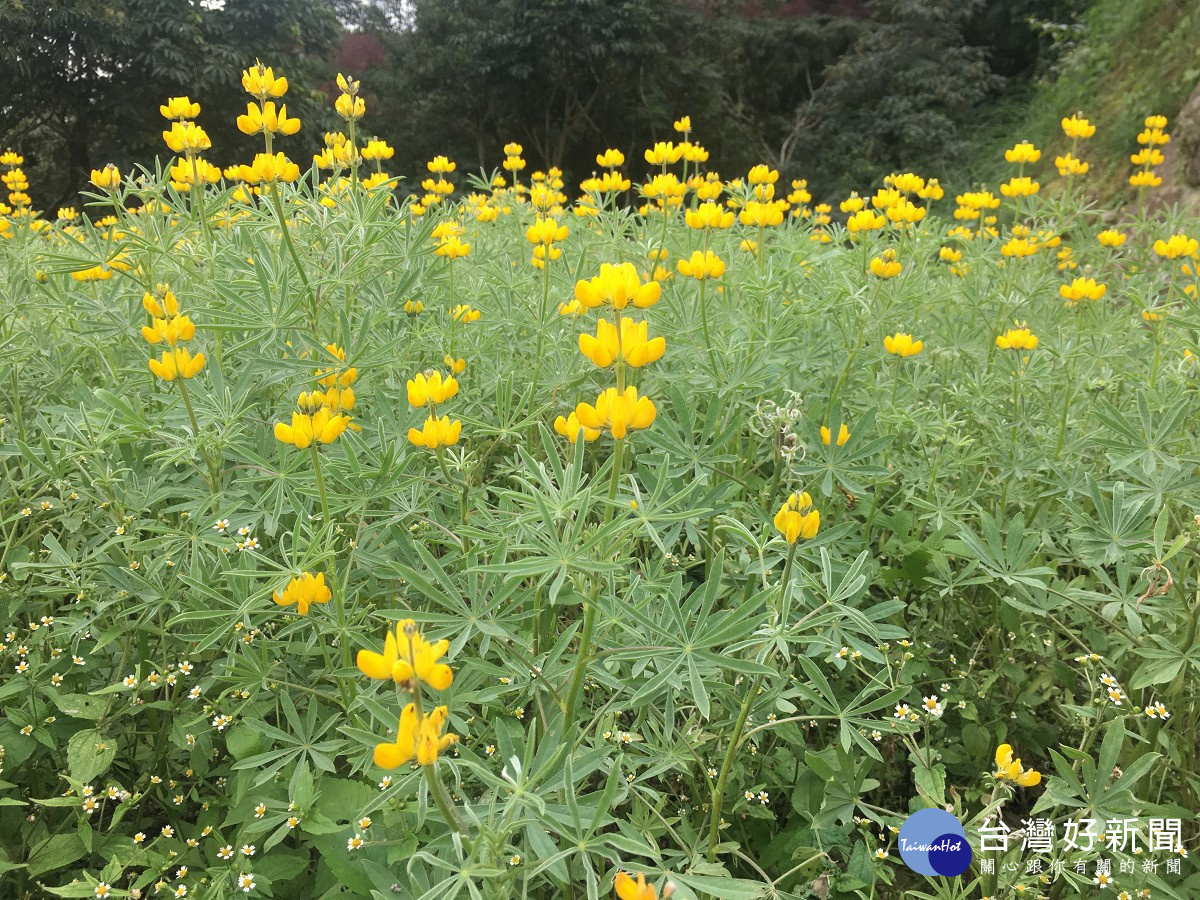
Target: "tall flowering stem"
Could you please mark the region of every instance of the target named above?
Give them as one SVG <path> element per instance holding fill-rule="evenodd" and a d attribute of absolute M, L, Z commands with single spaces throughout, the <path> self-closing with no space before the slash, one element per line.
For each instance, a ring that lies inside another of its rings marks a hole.
<path fill-rule="evenodd" d="M 710 862 L 715 859 L 719 835 L 720 820 L 724 794 L 729 774 L 743 735 L 750 711 L 762 685 L 763 676 L 760 672 L 755 678 L 740 707 L 738 717 L 733 728 L 714 790 L 711 803 L 707 857 Z M 778 608 L 782 609 L 798 544 L 794 542 L 790 545 L 780 586 Z"/>

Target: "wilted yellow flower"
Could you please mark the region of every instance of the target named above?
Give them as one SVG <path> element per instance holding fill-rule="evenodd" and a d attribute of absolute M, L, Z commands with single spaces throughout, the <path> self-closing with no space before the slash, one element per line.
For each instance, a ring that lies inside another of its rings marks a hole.
<path fill-rule="evenodd" d="M 813 507 L 810 495 L 806 492 L 793 492 L 780 508 L 774 518 L 774 525 L 788 544 L 794 544 L 801 539 L 810 540 L 817 534 L 820 523 L 820 512 Z"/>
<path fill-rule="evenodd" d="M 997 769 L 994 773 L 994 777 L 998 780 L 1008 780 L 1027 787 L 1039 784 L 1041 780 L 1041 774 L 1033 769 L 1025 770 L 1019 758 L 1013 759 L 1013 749 L 1010 744 L 1005 743 L 998 746 L 995 755 L 995 762 Z"/>
<path fill-rule="evenodd" d="M 725 263 L 710 250 L 702 252 L 696 249 L 691 255 L 690 259 L 686 260 L 681 259 L 677 263 L 677 269 L 682 275 L 699 280 L 711 278 L 720 278 L 725 272 Z"/>
<path fill-rule="evenodd" d="M 648 338 L 648 323 L 644 321 L 637 322 L 627 317 L 621 316 L 619 335 L 616 326 L 606 319 L 598 319 L 596 336 L 585 333 L 579 335 L 579 346 L 582 353 L 598 367 L 605 368 L 613 364 L 619 358 L 627 365 L 637 368 L 654 362 L 662 357 L 666 346 L 664 337 Z"/>
<path fill-rule="evenodd" d="M 184 379 L 190 379 L 196 376 L 203 368 L 205 364 L 205 357 L 203 353 L 198 353 L 193 357 L 187 349 L 181 347 L 165 351 L 159 359 L 149 359 L 149 369 L 154 375 L 163 380 L 169 382 L 173 381 L 178 377 Z"/>
<path fill-rule="evenodd" d="M 577 420 L 584 428 L 597 429 L 607 428 L 616 440 L 624 439 L 630 430 L 648 428 L 657 416 L 655 406 L 648 397 L 639 397 L 635 387 L 629 386 L 622 394 L 615 388 L 609 388 L 598 396 L 595 406 L 585 403 L 578 404 L 575 413 Z"/>
<path fill-rule="evenodd" d="M 842 423 L 839 429 L 836 443 L 839 447 L 844 445 L 849 439 L 851 435 L 846 425 Z M 832 435 L 829 426 L 820 426 L 820 435 L 822 443 L 826 446 L 831 445 Z"/>
<path fill-rule="evenodd" d="M 273 592 L 273 599 L 276 604 L 282 606 L 296 605 L 298 614 L 303 616 L 307 615 L 311 604 L 323 604 L 330 601 L 332 594 L 325 582 L 325 573 L 314 574 L 306 572 L 299 576 L 292 578 L 282 592 L 277 591 Z"/>
<path fill-rule="evenodd" d="M 923 349 L 923 341 L 914 341 L 909 333 L 897 333 L 884 337 L 884 348 L 890 354 L 906 358 L 920 354 Z"/>
<path fill-rule="evenodd" d="M 457 444 L 460 436 L 462 423 L 458 420 L 452 420 L 447 416 L 438 417 L 430 415 L 426 420 L 420 430 L 411 427 L 408 432 L 408 441 L 416 446 L 435 450 L 440 448 Z"/>

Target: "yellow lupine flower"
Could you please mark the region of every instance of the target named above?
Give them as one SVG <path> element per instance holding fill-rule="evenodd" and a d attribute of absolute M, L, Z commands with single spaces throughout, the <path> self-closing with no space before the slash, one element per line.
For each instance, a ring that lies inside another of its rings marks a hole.
<path fill-rule="evenodd" d="M 374 139 L 368 141 L 361 154 L 364 159 L 375 161 L 387 159 L 391 159 L 394 155 L 395 149 L 382 140 Z"/>
<path fill-rule="evenodd" d="M 440 372 L 433 371 L 428 374 L 422 373 L 417 374 L 414 378 L 407 381 L 407 390 L 408 402 L 414 407 L 420 407 L 439 404 L 457 395 L 460 386 L 453 375 L 448 375 L 444 380 Z"/>
<path fill-rule="evenodd" d="M 1018 197 L 1031 196 L 1037 194 L 1040 189 L 1040 184 L 1027 176 L 1013 178 L 1008 182 L 1001 185 L 1000 190 L 1003 196 L 1008 197 Z"/>
<path fill-rule="evenodd" d="M 341 116 L 349 120 L 356 120 L 365 116 L 365 101 L 363 97 L 342 93 L 335 102 L 335 111 Z"/>
<path fill-rule="evenodd" d="M 191 379 L 201 371 L 205 364 L 205 357 L 203 353 L 198 353 L 193 357 L 187 349 L 182 347 L 165 351 L 158 360 L 152 358 L 148 362 L 150 371 L 159 378 L 168 382 L 174 381 L 178 377 L 184 379 Z"/>
<path fill-rule="evenodd" d="M 282 606 L 296 605 L 298 614 L 302 616 L 307 615 L 311 604 L 323 604 L 329 602 L 332 596 L 329 588 L 326 584 L 324 573 L 313 574 L 306 572 L 299 576 L 292 578 L 282 592 L 277 591 L 273 592 L 273 599 L 276 604 Z"/>
<path fill-rule="evenodd" d="M 438 707 L 425 716 L 419 716 L 414 703 L 409 703 L 400 715 L 395 742 L 377 744 L 374 753 L 374 763 L 381 768 L 393 769 L 409 763 L 415 759 L 420 765 L 432 765 L 438 756 L 458 741 L 458 737 L 450 733 L 442 734 L 449 709 L 445 706 Z"/>
<path fill-rule="evenodd" d="M 774 518 L 774 525 L 788 544 L 794 544 L 801 539 L 810 540 L 817 534 L 820 524 L 820 512 L 813 507 L 810 495 L 806 492 L 793 492 L 779 509 Z"/>
<path fill-rule="evenodd" d="M 887 219 L 884 215 L 873 210 L 861 208 L 863 201 L 856 197 L 859 208 L 850 215 L 847 221 L 847 230 L 853 235 L 863 232 L 882 229 L 886 225 Z"/>
<path fill-rule="evenodd" d="M 1005 160 L 1010 163 L 1022 164 L 1027 163 L 1035 163 L 1039 161 L 1041 153 L 1034 145 L 1027 141 L 1022 141 L 1010 149 L 1005 151 Z"/>
<path fill-rule="evenodd" d="M 251 184 L 281 182 L 293 182 L 299 178 L 300 174 L 299 166 L 288 159 L 283 152 L 273 154 L 259 153 L 255 155 L 252 164 L 238 166 L 238 176 L 241 180 Z"/>
<path fill-rule="evenodd" d="M 787 203 L 783 201 L 773 202 L 761 202 L 757 200 L 749 200 L 738 215 L 738 219 L 741 224 L 753 227 L 775 227 L 782 223 Z"/>
<path fill-rule="evenodd" d="M 882 257 L 874 257 L 870 262 L 869 267 L 872 274 L 882 279 L 894 278 L 902 272 L 902 264 L 898 261 L 896 251 L 889 248 L 883 252 Z"/>
<path fill-rule="evenodd" d="M 690 209 L 685 212 L 685 222 L 688 227 L 695 229 L 722 229 L 730 227 L 734 223 L 735 216 L 733 212 L 724 210 L 720 205 L 710 201 L 701 204 L 695 209 Z"/>
<path fill-rule="evenodd" d="M 585 441 L 590 443 L 599 438 L 602 432 L 597 428 L 588 428 L 580 424 L 576 412 L 572 412 L 566 417 L 561 416 L 556 417 L 553 426 L 556 432 L 565 437 L 573 444 L 577 442 L 581 432 Z"/>
<path fill-rule="evenodd" d="M 1156 254 L 1165 258 L 1173 260 L 1178 258 L 1195 256 L 1200 248 L 1200 243 L 1196 239 L 1190 238 L 1184 233 L 1179 233 L 1171 236 L 1166 240 L 1159 239 L 1154 242 L 1153 249 Z"/>
<path fill-rule="evenodd" d="M 619 872 L 616 876 L 614 882 L 614 888 L 620 900 L 659 900 L 655 887 L 647 883 L 644 875 L 638 873 L 636 880 L 625 872 Z"/>
<path fill-rule="evenodd" d="M 466 304 L 457 304 L 451 312 L 451 317 L 453 321 L 465 323 L 472 323 L 478 321 L 481 316 L 481 312 Z"/>
<path fill-rule="evenodd" d="M 596 160 L 598 166 L 611 169 L 618 168 L 624 164 L 625 160 L 624 154 L 620 150 L 609 148 L 604 151 L 604 153 L 597 155 Z"/>
<path fill-rule="evenodd" d="M 1034 769 L 1025 770 L 1019 758 L 1013 759 L 1013 749 L 1010 744 L 1005 743 L 998 746 L 995 755 L 995 762 L 997 769 L 994 773 L 995 779 L 1012 781 L 1024 787 L 1034 786 L 1040 783 L 1042 775 Z"/>
<path fill-rule="evenodd" d="M 296 118 L 288 118 L 285 103 L 277 109 L 274 101 L 264 101 L 261 106 L 255 103 L 247 103 L 247 114 L 238 116 L 236 122 L 239 131 L 248 135 L 263 133 L 278 133 L 286 135 L 293 135 L 299 131 L 302 123 Z"/>
<path fill-rule="evenodd" d="M 656 142 L 652 147 L 644 152 L 644 158 L 647 163 L 653 165 L 662 165 L 673 164 L 679 161 L 683 154 L 683 148 L 671 142 Z"/>
<path fill-rule="evenodd" d="M 191 101 L 188 96 L 169 98 L 165 104 L 160 106 L 160 112 L 164 118 L 183 120 L 196 118 L 200 112 L 200 105 Z"/>
<path fill-rule="evenodd" d="M 1101 246 L 1112 248 L 1120 247 L 1126 242 L 1127 238 L 1126 234 L 1114 229 L 1107 229 L 1097 234 L 1097 239 Z"/>
<path fill-rule="evenodd" d="M 715 254 L 711 250 L 702 252 L 696 249 L 688 260 L 681 259 L 677 263 L 677 269 L 680 274 L 699 280 L 703 280 L 711 278 L 720 278 L 725 272 L 725 263 Z"/>
<path fill-rule="evenodd" d="M 997 336 L 996 345 L 999 349 L 1032 350 L 1038 346 L 1038 337 L 1032 334 L 1029 328 L 1024 326 L 1024 323 L 1016 323 L 1018 327 L 1007 331 L 1002 335 Z"/>
<path fill-rule="evenodd" d="M 637 368 L 654 362 L 661 358 L 665 351 L 666 341 L 662 336 L 648 340 L 648 323 L 644 321 L 638 322 L 626 317 L 621 317 L 620 335 L 614 325 L 606 319 L 599 319 L 595 336 L 585 333 L 579 335 L 579 346 L 582 353 L 598 367 L 606 368 L 619 358 L 629 366 Z"/>
<path fill-rule="evenodd" d="M 845 423 L 842 423 L 837 436 L 837 446 L 841 447 L 848 441 L 851 435 Z M 820 435 L 822 443 L 827 447 L 831 444 L 832 435 L 829 427 L 825 426 L 820 426 Z"/>
<path fill-rule="evenodd" d="M 599 274 L 590 279 L 577 281 L 575 289 L 575 300 L 588 309 L 593 309 L 605 304 L 610 304 L 618 310 L 623 310 L 630 304 L 639 308 L 646 308 L 657 303 L 661 295 L 661 285 L 653 279 L 643 284 L 633 263 L 611 264 L 605 263 L 600 266 Z"/>
<path fill-rule="evenodd" d="M 156 317 L 152 326 L 143 326 L 142 333 L 145 340 L 151 344 L 164 343 L 173 348 L 178 342 L 191 340 L 195 333 L 195 326 L 188 316 L 181 316 L 177 315 L 169 320 Z"/>
<path fill-rule="evenodd" d="M 120 172 L 114 164 L 108 163 L 102 170 L 92 169 L 90 179 L 92 185 L 98 188 L 107 190 L 114 189 L 121 183 L 121 176 Z"/>
<path fill-rule="evenodd" d="M 142 303 L 144 308 L 152 317 L 159 318 L 169 317 L 173 318 L 179 316 L 179 307 L 177 299 L 167 286 L 163 284 L 158 284 L 154 293 L 146 292 L 143 297 Z"/>
<path fill-rule="evenodd" d="M 1069 302 L 1074 303 L 1084 299 L 1095 301 L 1099 300 L 1106 294 L 1106 284 L 1098 283 L 1092 278 L 1074 278 L 1070 285 L 1065 284 L 1060 286 L 1059 291 L 1060 295 Z"/>
<path fill-rule="evenodd" d="M 367 677 L 377 680 L 391 679 L 400 684 L 411 687 L 415 679 L 436 690 L 446 690 L 452 684 L 453 674 L 449 666 L 439 661 L 449 648 L 449 641 L 444 639 L 430 643 L 424 639 L 413 619 L 405 619 L 397 622 L 394 628 L 387 631 L 383 653 L 362 649 L 357 653 L 356 665 Z"/>
<path fill-rule="evenodd" d="M 1065 177 L 1075 175 L 1086 174 L 1090 168 L 1090 164 L 1074 157 L 1071 153 L 1066 154 L 1055 158 L 1055 164 L 1060 175 Z"/>
<path fill-rule="evenodd" d="M 206 150 L 211 148 L 211 141 L 203 128 L 191 122 L 177 122 L 172 123 L 171 129 L 162 133 L 164 141 L 173 152 L 198 151 Z"/>
<path fill-rule="evenodd" d="M 595 406 L 585 403 L 578 404 L 575 412 L 578 422 L 586 428 L 595 429 L 607 428 L 616 440 L 624 439 L 630 430 L 648 428 L 656 418 L 656 409 L 649 397 L 639 397 L 635 387 L 629 386 L 622 394 L 615 388 L 609 388 L 598 396 Z"/>
<path fill-rule="evenodd" d="M 1066 137 L 1073 139 L 1086 139 L 1091 137 L 1095 134 L 1096 127 L 1090 123 L 1088 119 L 1084 118 L 1077 113 L 1068 118 L 1062 118 L 1061 123 L 1062 129 Z"/>
<path fill-rule="evenodd" d="M 884 337 L 884 348 L 889 354 L 906 358 L 920 354 L 923 349 L 923 341 L 914 341 L 911 334 L 905 333 L 898 333 Z"/>
<path fill-rule="evenodd" d="M 408 432 L 408 439 L 413 445 L 435 450 L 441 447 L 455 445 L 459 440 L 462 422 L 458 420 L 451 420 L 449 416 L 437 417 L 431 415 L 425 421 L 421 430 L 410 428 Z"/>
<path fill-rule="evenodd" d="M 1136 187 L 1157 187 L 1161 185 L 1162 181 L 1162 177 L 1157 175 L 1151 170 L 1143 170 L 1137 172 L 1130 176 L 1129 181 L 1130 185 Z"/>
<path fill-rule="evenodd" d="M 263 66 L 259 61 L 255 66 L 243 71 L 241 82 L 245 91 L 261 99 L 282 97 L 288 91 L 288 84 L 286 78 L 281 76 L 276 79 L 272 67 Z"/>
<path fill-rule="evenodd" d="M 300 449 L 306 449 L 312 445 L 325 445 L 333 443 L 349 426 L 351 420 L 346 414 L 334 413 L 329 407 L 323 406 L 310 414 L 298 411 L 293 412 L 291 424 L 276 423 L 274 427 L 274 436 L 281 442 L 292 445 Z"/>

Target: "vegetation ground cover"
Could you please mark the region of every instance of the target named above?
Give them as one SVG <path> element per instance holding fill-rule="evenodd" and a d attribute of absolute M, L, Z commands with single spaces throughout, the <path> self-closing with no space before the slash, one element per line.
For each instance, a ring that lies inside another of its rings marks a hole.
<path fill-rule="evenodd" d="M 339 77 L 341 131 L 306 170 L 282 152 L 297 129 L 281 74 L 256 65 L 242 75 L 249 104 L 237 127 L 264 151 L 224 171 L 206 162 L 199 103 L 172 97 L 161 107 L 170 159 L 136 172 L 97 168 L 83 212 L 35 213 L 18 151 L 4 154 L 2 482 L 0 876 L 7 896 L 546 897 L 945 897 L 1194 896 L 1197 880 L 1185 850 L 1195 833 L 1198 599 L 1192 534 L 1200 525 L 1194 430 L 1199 334 L 1196 222 L 1136 207 L 1116 228 L 1085 197 L 1092 124 L 1072 115 L 1046 152 L 1022 142 L 1003 152 L 1011 177 L 994 190 L 900 172 L 831 208 L 765 165 L 723 180 L 688 119 L 636 161 L 609 149 L 572 202 L 558 172 L 529 173 L 515 143 L 494 173 L 465 174 L 439 156 L 402 200 L 355 80 Z M 906 815 L 929 806 L 953 811 L 975 845 L 1003 823 L 1016 835 L 954 879 L 925 879 L 899 861 L 895 836 Z M 1128 139 L 1133 190 L 1152 193 L 1168 122 L 1153 114 Z M 1092 821 L 1089 849 L 1057 843 L 1029 867 L 1031 822 L 1064 829 Z M 1182 833 L 1149 849 L 1153 822 L 1181 821 Z M 1064 190 L 1042 190 L 1052 156 Z"/>

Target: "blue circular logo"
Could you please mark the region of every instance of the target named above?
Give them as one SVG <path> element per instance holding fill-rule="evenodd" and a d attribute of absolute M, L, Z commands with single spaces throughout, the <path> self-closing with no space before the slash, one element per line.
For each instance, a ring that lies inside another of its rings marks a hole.
<path fill-rule="evenodd" d="M 962 824 L 951 814 L 941 809 L 930 808 L 919 811 L 908 817 L 902 826 L 898 837 L 899 851 L 902 861 L 913 871 L 930 877 L 939 876 L 951 877 L 961 874 L 967 870 L 972 860 L 972 853 Z"/>

